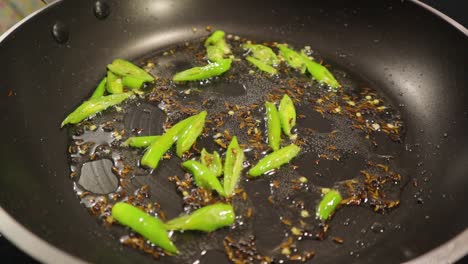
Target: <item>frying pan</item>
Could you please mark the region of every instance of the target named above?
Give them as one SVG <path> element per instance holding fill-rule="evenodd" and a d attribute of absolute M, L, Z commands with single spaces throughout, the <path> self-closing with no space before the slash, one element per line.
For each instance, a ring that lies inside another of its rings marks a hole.
<path fill-rule="evenodd" d="M 404 144 L 408 152 L 414 151 L 416 160 L 408 159 L 401 166 L 414 170 L 411 182 L 403 191 L 401 206 L 390 214 L 378 217 L 382 222 L 399 225 L 371 238 L 371 245 L 355 254 L 349 254 L 355 249 L 354 240 L 363 232 L 358 226 L 349 226 L 343 236 L 348 243 L 329 246 L 314 258 L 319 263 L 353 262 L 366 263 L 392 263 L 412 260 L 422 263 L 452 262 L 468 253 L 468 196 L 466 192 L 468 185 L 468 123 L 467 30 L 459 25 L 452 25 L 416 1 L 387 0 L 383 1 L 365 0 L 294 1 L 258 0 L 215 1 L 211 0 L 169 0 L 107 1 L 111 13 L 104 19 L 98 19 L 93 12 L 95 1 L 65 1 L 53 3 L 23 21 L 0 38 L 0 112 L 2 144 L 0 148 L 0 231 L 20 248 L 39 260 L 52 263 L 100 262 L 105 263 L 153 263 L 152 259 L 136 251 L 124 247 L 80 205 L 72 189 L 66 152 L 68 141 L 67 132 L 58 128 L 61 120 L 85 98 L 101 77 L 106 64 L 116 58 L 137 59 L 153 51 L 207 35 L 203 30 L 192 32 L 193 26 L 202 29 L 208 25 L 255 39 L 284 41 L 313 46 L 329 62 L 363 79 L 381 92 L 400 109 L 407 128 Z M 343 217 L 359 221 L 369 216 L 358 210 L 347 210 Z M 222 263 L 222 254 L 209 255 L 203 260 L 207 263 Z M 59 37 L 54 38 L 51 32 L 54 25 L 58 25 Z"/>

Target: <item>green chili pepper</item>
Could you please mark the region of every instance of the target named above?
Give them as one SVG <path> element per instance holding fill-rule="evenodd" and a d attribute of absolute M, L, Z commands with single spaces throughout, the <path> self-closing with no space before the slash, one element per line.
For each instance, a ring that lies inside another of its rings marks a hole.
<path fill-rule="evenodd" d="M 99 84 L 91 96 L 90 99 L 95 99 L 104 96 L 104 94 L 106 90 L 107 79 L 105 76 L 100 82 Z"/>
<path fill-rule="evenodd" d="M 254 65 L 259 69 L 262 71 L 272 74 L 276 74 L 277 73 L 277 69 L 265 63 L 260 60 L 250 56 L 247 56 L 246 59 L 248 61 Z"/>
<path fill-rule="evenodd" d="M 284 164 L 288 163 L 291 160 L 300 152 L 300 148 L 294 144 L 290 145 L 285 147 L 271 153 L 260 160 L 254 167 L 250 169 L 249 174 L 254 177 L 260 176 L 264 173 L 274 169 L 278 168 Z"/>
<path fill-rule="evenodd" d="M 216 177 L 217 177 L 221 176 L 223 172 L 222 163 L 221 157 L 217 151 L 214 151 L 211 155 L 204 147 L 201 152 L 201 158 L 200 156 L 201 163 L 209 168 Z"/>
<path fill-rule="evenodd" d="M 139 136 L 137 137 L 129 137 L 123 144 L 123 146 L 128 146 L 138 148 L 144 148 L 149 146 L 157 139 L 161 137 L 159 136 Z"/>
<path fill-rule="evenodd" d="M 245 156 L 244 155 L 243 149 L 239 146 L 238 141 L 236 136 L 234 136 L 231 141 L 229 145 L 226 153 L 226 157 L 224 165 L 224 189 L 227 196 L 231 196 L 234 192 L 240 180 L 241 173 L 243 169 L 243 164 Z"/>
<path fill-rule="evenodd" d="M 232 61 L 232 59 L 221 59 L 209 64 L 205 66 L 200 67 L 196 67 L 180 72 L 173 76 L 173 80 L 177 82 L 184 81 L 189 81 L 204 80 L 216 76 L 220 75 L 230 69 Z"/>
<path fill-rule="evenodd" d="M 112 64 L 107 65 L 108 69 L 117 75 L 125 77 L 126 76 L 128 76 L 136 78 L 144 81 L 145 82 L 150 82 L 154 80 L 154 78 L 148 73 L 142 69 L 130 62 L 122 59 L 115 59 L 112 63 Z"/>
<path fill-rule="evenodd" d="M 274 103 L 268 102 L 266 102 L 265 105 L 267 118 L 268 136 L 268 142 L 270 146 L 274 151 L 278 150 L 280 146 L 281 136 L 281 128 L 280 115 Z"/>
<path fill-rule="evenodd" d="M 145 81 L 141 79 L 136 78 L 131 76 L 124 76 L 122 79 L 123 86 L 127 87 L 131 89 L 140 89 L 143 85 Z"/>
<path fill-rule="evenodd" d="M 225 34 L 225 32 L 224 31 L 216 30 L 211 36 L 207 38 L 205 42 L 205 46 L 207 50 L 207 57 L 210 61 L 214 62 L 223 59 L 224 56 L 231 53 L 231 51 L 224 38 Z"/>
<path fill-rule="evenodd" d="M 184 153 L 190 149 L 202 132 L 203 130 L 207 113 L 206 111 L 203 111 L 198 114 L 194 116 L 194 120 L 187 126 L 184 132 L 178 137 L 176 148 L 176 152 L 179 157 L 182 157 L 183 153 Z"/>
<path fill-rule="evenodd" d="M 122 93 L 110 95 L 88 100 L 84 102 L 65 118 L 60 126 L 62 127 L 67 124 L 72 123 L 70 124 L 75 124 L 81 121 L 90 116 L 102 111 L 111 106 L 116 105 L 122 102 L 128 98 L 133 94 L 131 93 Z"/>
<path fill-rule="evenodd" d="M 235 219 L 235 214 L 232 205 L 228 204 L 219 203 L 217 204 L 209 205 L 201 208 L 188 215 L 184 215 L 171 220 L 166 223 L 166 229 L 171 230 L 195 230 L 207 232 L 211 232 L 215 230 L 220 228 L 229 226 L 233 224 Z"/>
<path fill-rule="evenodd" d="M 120 224 L 130 227 L 134 231 L 138 233 L 156 245 L 167 251 L 171 253 L 177 254 L 179 252 L 175 245 L 171 241 L 165 227 L 164 223 L 156 217 L 148 214 L 142 210 L 127 203 L 121 202 L 117 202 L 112 209 L 112 217 L 116 219 Z"/>
<path fill-rule="evenodd" d="M 216 45 L 220 40 L 224 39 L 225 33 L 224 31 L 220 30 L 216 30 L 216 31 L 212 33 L 212 35 L 207 38 L 204 43 L 205 47 L 212 45 Z"/>
<path fill-rule="evenodd" d="M 245 44 L 241 46 L 245 49 L 247 49 L 252 53 L 252 57 L 253 57 L 268 65 L 273 66 L 278 64 L 278 59 L 276 55 L 271 48 L 268 47 L 263 45 L 257 44 Z"/>
<path fill-rule="evenodd" d="M 183 167 L 188 170 L 192 173 L 196 184 L 198 186 L 207 190 L 215 190 L 218 194 L 222 196 L 226 196 L 225 192 L 220 182 L 217 177 L 213 174 L 209 168 L 199 162 L 193 160 L 189 160 L 182 163 Z"/>
<path fill-rule="evenodd" d="M 109 93 L 112 94 L 116 94 L 123 93 L 123 88 L 122 79 L 120 78 L 112 72 L 110 71 L 108 71 L 107 76 L 107 84 L 106 88 Z"/>
<path fill-rule="evenodd" d="M 280 102 L 279 109 L 279 115 L 281 122 L 281 124 L 284 134 L 288 136 L 291 136 L 291 132 L 292 128 L 296 125 L 296 112 L 294 104 L 291 98 L 286 94 L 285 94 Z"/>
<path fill-rule="evenodd" d="M 301 55 L 295 51 L 289 48 L 285 45 L 281 44 L 277 46 L 279 49 L 279 54 L 283 57 L 290 67 L 301 70 L 301 73 L 305 73 L 306 69 L 306 66 L 304 61 Z"/>
<path fill-rule="evenodd" d="M 341 86 L 335 78 L 328 69 L 324 66 L 312 60 L 303 52 L 302 51 L 301 55 L 307 68 L 307 70 L 318 82 L 327 84 L 328 85 L 332 88 L 336 89 Z"/>
<path fill-rule="evenodd" d="M 214 62 L 223 59 L 224 55 L 224 51 L 223 47 L 216 45 L 214 46 L 210 46 L 206 47 L 207 53 L 207 57 L 209 61 Z"/>
<path fill-rule="evenodd" d="M 342 200 L 342 198 L 339 192 L 335 190 L 329 190 L 322 199 L 317 207 L 316 211 L 316 215 L 319 219 L 323 221 L 327 220 L 337 207 L 340 203 Z"/>
<path fill-rule="evenodd" d="M 186 128 L 195 118 L 195 116 L 191 116 L 179 122 L 169 129 L 149 146 L 143 156 L 140 163 L 145 166 L 154 169 L 157 167 L 160 160 L 167 151 L 169 150 L 179 137 L 180 135 Z"/>

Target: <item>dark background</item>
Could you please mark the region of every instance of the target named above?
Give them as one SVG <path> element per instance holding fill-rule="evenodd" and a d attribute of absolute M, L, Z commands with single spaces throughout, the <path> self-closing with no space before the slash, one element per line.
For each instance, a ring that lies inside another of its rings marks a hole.
<path fill-rule="evenodd" d="M 421 0 L 425 3 L 437 9 L 450 17 L 466 27 L 468 27 L 468 17 L 467 13 L 468 7 L 468 1 L 464 0 Z M 25 254 L 20 251 L 0 234 L 0 256 L 2 260 L 1 263 L 37 263 L 37 262 Z M 464 263 L 468 263 L 468 255 L 458 262 L 460 264 Z"/>

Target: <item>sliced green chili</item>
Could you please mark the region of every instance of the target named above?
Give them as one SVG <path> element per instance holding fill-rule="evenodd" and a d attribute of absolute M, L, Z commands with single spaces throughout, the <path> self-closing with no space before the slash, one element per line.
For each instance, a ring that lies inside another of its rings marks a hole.
<path fill-rule="evenodd" d="M 107 76 L 107 83 L 106 87 L 107 91 L 111 94 L 116 94 L 123 93 L 123 88 L 122 79 L 110 71 L 108 71 Z"/>
<path fill-rule="evenodd" d="M 207 57 L 209 61 L 214 62 L 219 61 L 217 60 L 223 59 L 224 55 L 224 50 L 222 47 L 218 46 L 208 46 L 207 48 L 206 46 Z"/>
<path fill-rule="evenodd" d="M 280 146 L 281 136 L 281 128 L 280 115 L 274 103 L 268 102 L 266 102 L 265 105 L 267 118 L 268 136 L 268 141 L 269 145 L 274 151 L 278 150 Z"/>
<path fill-rule="evenodd" d="M 115 94 L 92 99 L 88 100 L 84 102 L 65 118 L 60 126 L 62 127 L 67 124 L 74 124 L 78 123 L 88 117 L 106 109 L 111 106 L 116 105 L 122 102 L 128 98 L 133 94 L 131 93 L 122 93 L 118 94 Z"/>
<path fill-rule="evenodd" d="M 277 73 L 277 69 L 265 63 L 260 60 L 250 56 L 247 56 L 246 59 L 248 61 L 254 65 L 259 69 L 262 71 L 272 74 L 276 74 Z"/>
<path fill-rule="evenodd" d="M 127 87 L 131 89 L 140 89 L 143 85 L 145 81 L 146 80 L 136 78 L 131 76 L 125 76 L 122 78 L 122 82 L 123 86 Z"/>
<path fill-rule="evenodd" d="M 307 70 L 313 77 L 315 79 L 320 83 L 324 83 L 328 85 L 332 88 L 336 89 L 341 86 L 340 85 L 339 83 L 328 69 L 324 66 L 316 62 L 311 59 L 303 52 L 302 51 L 301 55 L 307 68 Z"/>
<path fill-rule="evenodd" d="M 220 30 L 216 30 L 211 36 L 207 38 L 205 42 L 205 46 L 207 50 L 207 57 L 210 61 L 214 62 L 223 59 L 225 55 L 232 53 L 229 47 L 224 38 L 225 34 L 225 32 Z"/>
<path fill-rule="evenodd" d="M 306 71 L 306 66 L 304 61 L 301 55 L 295 51 L 289 48 L 285 45 L 281 44 L 277 46 L 279 50 L 279 54 L 283 57 L 289 66 L 293 68 L 298 69 L 303 73 Z"/>
<path fill-rule="evenodd" d="M 177 82 L 183 81 L 187 81 L 204 80 L 216 76 L 220 75 L 230 69 L 232 61 L 232 59 L 221 59 L 209 64 L 205 66 L 200 67 L 196 67 L 180 72 L 173 76 L 173 80 Z"/>
<path fill-rule="evenodd" d="M 143 80 L 145 82 L 150 82 L 154 80 L 154 78 L 148 73 L 139 67 L 128 61 L 121 59 L 115 59 L 112 63 L 112 64 L 107 65 L 108 69 L 117 75 L 125 77 L 126 76 L 128 76 Z"/>
<path fill-rule="evenodd" d="M 188 170 L 193 174 L 195 182 L 199 187 L 209 190 L 215 190 L 219 195 L 224 196 L 226 195 L 224 190 L 220 182 L 216 176 L 212 173 L 210 169 L 201 163 L 194 160 L 189 160 L 182 163 L 183 167 Z"/>
<path fill-rule="evenodd" d="M 215 230 L 223 227 L 227 227 L 233 224 L 235 219 L 235 214 L 232 205 L 228 204 L 219 203 L 217 204 L 209 205 L 201 208 L 195 211 L 188 215 L 184 215 L 171 220 L 166 223 L 166 229 L 171 230 L 195 230 L 207 232 L 211 232 Z"/>
<path fill-rule="evenodd" d="M 339 205 L 342 200 L 341 194 L 338 191 L 334 190 L 329 190 L 324 196 L 317 207 L 316 211 L 316 215 L 319 219 L 323 221 L 327 220 L 337 207 Z"/>
<path fill-rule="evenodd" d="M 127 203 L 117 202 L 112 209 L 112 217 L 117 220 L 121 224 L 130 227 L 134 231 L 138 233 L 156 245 L 167 251 L 171 253 L 177 254 L 179 251 L 170 239 L 166 229 L 164 223 L 156 217 L 148 214 L 142 210 Z"/>
<path fill-rule="evenodd" d="M 206 39 L 204 44 L 205 46 L 216 45 L 220 40 L 224 39 L 225 33 L 225 32 L 221 30 L 217 30 L 214 32 Z"/>
<path fill-rule="evenodd" d="M 207 113 L 206 111 L 203 111 L 198 114 L 194 116 L 194 120 L 187 126 L 185 130 L 179 137 L 177 141 L 176 150 L 177 155 L 180 157 L 187 151 L 192 147 L 196 140 L 201 134 L 203 130 Z"/>
<path fill-rule="evenodd" d="M 341 86 L 335 78 L 326 67 L 314 61 L 310 58 L 303 52 L 300 54 L 282 44 L 278 46 L 280 53 L 284 58 L 290 67 L 300 69 L 303 74 L 307 70 L 318 82 L 326 84 L 335 89 Z"/>
<path fill-rule="evenodd" d="M 105 76 L 100 82 L 95 90 L 91 96 L 90 99 L 95 99 L 104 96 L 104 94 L 106 90 L 107 83 L 107 79 Z"/>
<path fill-rule="evenodd" d="M 280 102 L 279 109 L 279 115 L 281 122 L 281 126 L 285 135 L 290 136 L 291 136 L 291 132 L 292 128 L 296 125 L 296 110 L 293 102 L 291 98 L 286 94 L 285 94 Z"/>
<path fill-rule="evenodd" d="M 194 121 L 195 115 L 185 119 L 179 122 L 169 129 L 149 146 L 143 156 L 140 163 L 145 166 L 154 169 L 157 167 L 160 160 L 167 151 L 169 150 L 189 124 Z"/>
<path fill-rule="evenodd" d="M 240 180 L 241 173 L 243 169 L 243 163 L 245 158 L 244 154 L 243 149 L 239 146 L 238 141 L 236 136 L 234 136 L 231 141 L 229 145 L 227 150 L 226 155 L 224 166 L 224 189 L 227 196 L 232 196 Z"/>
<path fill-rule="evenodd" d="M 271 153 L 260 160 L 254 167 L 250 169 L 249 174 L 254 177 L 260 176 L 264 173 L 274 169 L 276 169 L 292 160 L 300 151 L 300 147 L 299 147 L 294 144 L 285 147 Z"/>
<path fill-rule="evenodd" d="M 248 49 L 251 53 L 253 57 L 259 60 L 268 65 L 273 66 L 278 64 L 278 59 L 276 55 L 271 48 L 268 47 L 263 45 L 257 44 L 245 44 L 241 46 L 245 49 Z"/>
<path fill-rule="evenodd" d="M 138 136 L 136 137 L 129 137 L 123 144 L 123 146 L 128 146 L 138 148 L 144 148 L 150 146 L 154 141 L 160 137 L 161 136 Z"/>
<path fill-rule="evenodd" d="M 214 151 L 211 155 L 204 147 L 201 152 L 201 158 L 200 156 L 201 163 L 209 168 L 216 177 L 217 177 L 221 176 L 223 172 L 222 163 L 221 157 L 217 151 Z"/>

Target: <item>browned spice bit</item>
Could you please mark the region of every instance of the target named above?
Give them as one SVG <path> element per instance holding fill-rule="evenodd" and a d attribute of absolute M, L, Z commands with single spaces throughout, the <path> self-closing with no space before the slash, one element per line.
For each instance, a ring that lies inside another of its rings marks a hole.
<path fill-rule="evenodd" d="M 121 176 L 120 173 L 120 172 L 119 168 L 118 168 L 114 166 L 113 165 L 111 169 L 114 174 L 117 175 Z"/>
<path fill-rule="evenodd" d="M 164 211 L 160 211 L 158 215 L 159 217 L 162 221 L 166 221 L 167 219 L 167 217 Z"/>
<path fill-rule="evenodd" d="M 96 160 L 97 156 L 96 153 L 94 153 L 89 156 L 91 161 Z"/>
<path fill-rule="evenodd" d="M 192 148 L 196 153 L 200 153 L 202 151 L 198 148 L 197 144 L 197 140 L 192 146 Z M 190 156 L 194 155 L 192 154 L 194 153 L 187 153 L 191 155 Z"/>
<path fill-rule="evenodd" d="M 335 237 L 332 237 L 333 242 L 337 243 L 338 244 L 343 244 L 344 242 L 344 240 L 342 238 L 334 236 Z"/>
<path fill-rule="evenodd" d="M 324 159 L 330 160 L 330 157 L 327 155 L 323 154 L 319 154 L 319 158 Z"/>
<path fill-rule="evenodd" d="M 278 179 L 277 181 L 276 179 L 272 181 L 271 186 L 272 187 L 276 189 L 280 188 L 279 187 L 279 184 Z"/>
<path fill-rule="evenodd" d="M 115 223 L 115 221 L 113 217 L 109 215 L 108 217 L 107 215 L 103 217 L 103 223 L 108 226 L 113 225 L 111 224 Z"/>
<path fill-rule="evenodd" d="M 122 237 L 120 241 L 123 245 L 132 247 L 133 249 L 137 249 L 145 253 L 150 255 L 155 259 L 159 259 L 160 257 L 165 255 L 165 253 L 160 249 L 156 247 L 153 247 L 145 241 L 142 237 L 134 235 L 129 235 L 131 236 L 126 236 Z"/>
<path fill-rule="evenodd" d="M 207 105 L 210 101 L 210 99 L 205 99 L 202 103 L 203 106 Z M 208 120 L 207 119 L 207 121 L 208 121 Z"/>
<path fill-rule="evenodd" d="M 290 188 L 295 191 L 300 191 L 301 189 L 301 185 L 297 184 L 294 185 Z"/>
<path fill-rule="evenodd" d="M 273 196 L 268 196 L 268 202 L 272 204 L 274 203 Z"/>
<path fill-rule="evenodd" d="M 246 215 L 247 218 L 251 218 L 253 214 L 253 210 L 250 206 L 247 210 Z"/>
<path fill-rule="evenodd" d="M 219 138 L 214 140 L 215 142 L 216 143 L 223 148 L 226 149 L 227 147 L 226 143 L 224 143 L 222 139 Z"/>
<path fill-rule="evenodd" d="M 289 248 L 293 245 L 294 241 L 293 237 L 289 236 L 291 237 L 288 237 L 286 241 L 285 241 L 280 244 L 280 248 Z"/>
<path fill-rule="evenodd" d="M 234 194 L 237 195 L 242 194 L 240 193 L 246 192 L 241 188 L 237 188 L 234 190 Z"/>
<path fill-rule="evenodd" d="M 320 106 L 315 106 L 313 107 L 315 110 L 316 111 L 322 115 L 323 118 L 325 116 L 325 112 L 326 112 L 324 108 Z"/>
<path fill-rule="evenodd" d="M 224 130 L 224 138 L 225 136 L 226 140 L 231 141 L 232 137 L 229 132 L 228 130 Z"/>
<path fill-rule="evenodd" d="M 226 236 L 223 242 L 226 254 L 231 262 L 240 264 L 247 263 L 270 263 L 273 261 L 270 257 L 259 254 L 256 248 L 255 242 L 255 238 L 252 236 L 248 238 L 248 240 L 235 241 L 232 237 Z"/>
<path fill-rule="evenodd" d="M 336 146 L 332 145 L 330 145 L 326 147 L 328 148 L 326 149 L 331 150 L 337 150 Z"/>
<path fill-rule="evenodd" d="M 8 97 L 10 97 L 14 95 L 14 94 L 13 90 L 9 90 L 7 94 Z"/>
<path fill-rule="evenodd" d="M 205 29 L 206 29 L 206 31 L 210 32 L 214 29 L 213 28 L 211 25 L 208 25 Z"/>
<path fill-rule="evenodd" d="M 292 254 L 289 258 L 290 260 L 295 261 L 302 261 L 302 256 L 297 254 L 293 255 Z"/>
<path fill-rule="evenodd" d="M 245 201 L 246 201 L 248 197 L 247 198 L 247 194 L 244 190 L 242 193 L 242 200 Z"/>
<path fill-rule="evenodd" d="M 286 225 L 289 226 L 293 225 L 292 224 L 291 220 L 284 218 L 280 220 L 282 221 L 281 222 Z"/>
<path fill-rule="evenodd" d="M 315 256 L 315 252 L 313 251 L 306 251 L 304 252 L 302 257 L 303 257 L 302 261 L 305 262 L 311 259 L 311 258 Z"/>
<path fill-rule="evenodd" d="M 388 172 L 389 171 L 389 167 L 385 165 L 381 164 L 377 164 L 374 166 L 376 166 L 382 169 L 384 172 Z"/>

